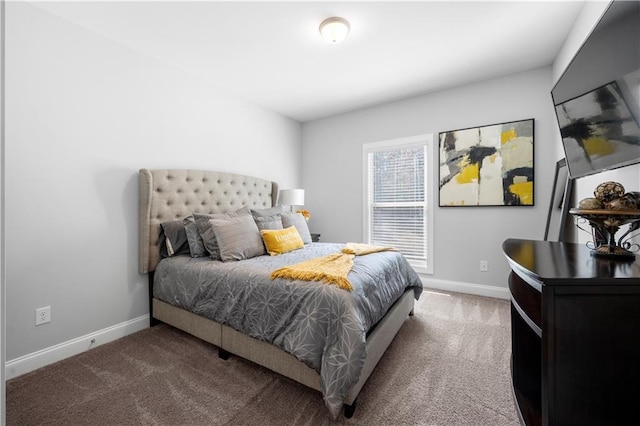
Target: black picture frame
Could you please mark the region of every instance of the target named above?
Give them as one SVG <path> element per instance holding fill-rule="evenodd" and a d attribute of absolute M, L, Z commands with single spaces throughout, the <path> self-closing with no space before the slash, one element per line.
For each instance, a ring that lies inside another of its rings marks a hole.
<path fill-rule="evenodd" d="M 535 185 L 534 170 L 535 118 L 525 119 L 447 131 L 439 133 L 439 189 L 438 193 L 439 207 L 461 207 L 534 206 Z"/>
<path fill-rule="evenodd" d="M 544 236 L 544 241 L 554 241 L 559 242 L 566 241 L 567 237 L 567 220 L 569 213 L 573 184 L 573 180 L 570 176 L 565 157 L 556 163 L 553 187 L 550 202 Z"/>

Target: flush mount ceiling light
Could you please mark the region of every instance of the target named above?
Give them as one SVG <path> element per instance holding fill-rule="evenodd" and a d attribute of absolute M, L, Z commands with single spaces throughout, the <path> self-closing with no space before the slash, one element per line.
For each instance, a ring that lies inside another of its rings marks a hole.
<path fill-rule="evenodd" d="M 321 34 L 325 41 L 331 44 L 336 44 L 342 42 L 347 36 L 349 32 L 350 28 L 349 22 L 346 19 L 338 17 L 332 17 L 323 21 L 320 25 L 319 30 Z"/>

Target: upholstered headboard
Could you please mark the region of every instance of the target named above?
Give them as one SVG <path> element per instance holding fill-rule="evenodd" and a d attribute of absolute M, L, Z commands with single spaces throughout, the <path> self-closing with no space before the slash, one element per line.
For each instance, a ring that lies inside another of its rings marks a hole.
<path fill-rule="evenodd" d="M 253 177 L 236 174 L 211 171 L 168 169 L 150 170 L 141 168 L 139 176 L 139 270 L 142 274 L 154 271 L 160 259 L 158 243 L 161 223 L 183 218 L 194 212 L 209 214 L 237 210 L 244 206 L 251 208 L 267 208 L 275 205 L 278 192 L 277 183 Z"/>

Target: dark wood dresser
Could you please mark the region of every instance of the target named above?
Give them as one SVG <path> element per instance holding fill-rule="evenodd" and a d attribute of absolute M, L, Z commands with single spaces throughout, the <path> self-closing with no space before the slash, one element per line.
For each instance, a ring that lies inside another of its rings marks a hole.
<path fill-rule="evenodd" d="M 594 257 L 586 246 L 579 244 L 510 239 L 503 242 L 503 251 L 512 270 L 509 277 L 509 287 L 511 295 L 512 359 L 512 380 L 515 402 L 523 423 L 527 425 L 609 425 L 640 424 L 640 260 L 624 261 Z"/>

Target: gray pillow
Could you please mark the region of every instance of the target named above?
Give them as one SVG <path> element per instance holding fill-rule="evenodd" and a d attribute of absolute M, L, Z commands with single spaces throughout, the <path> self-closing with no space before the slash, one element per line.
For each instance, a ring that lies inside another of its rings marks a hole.
<path fill-rule="evenodd" d="M 282 214 L 281 217 L 283 227 L 287 228 L 291 226 L 295 226 L 299 233 L 305 245 L 312 242 L 312 240 L 306 219 L 302 214 L 298 213 L 292 213 L 290 214 Z"/>
<path fill-rule="evenodd" d="M 207 214 L 193 213 L 199 234 L 202 240 L 204 248 L 211 258 L 217 260 L 221 259 L 218 245 L 215 233 L 212 228 L 211 219 L 222 219 L 243 216 L 251 217 L 249 208 L 244 207 L 233 212 Z"/>
<path fill-rule="evenodd" d="M 190 253 L 192 257 L 199 257 L 208 256 L 208 252 L 204 246 L 204 243 L 200 234 L 196 223 L 192 216 L 192 221 L 184 225 L 187 237 Z"/>
<path fill-rule="evenodd" d="M 210 219 L 209 221 L 214 231 L 219 249 L 220 257 L 223 262 L 235 260 L 240 260 L 247 259 L 265 254 L 265 251 L 261 235 L 255 222 L 252 216 L 248 215 L 241 215 L 239 216 L 222 219 Z"/>
<path fill-rule="evenodd" d="M 265 217 L 272 216 L 284 213 L 292 213 L 292 206 L 287 206 L 279 205 L 274 207 L 262 209 L 251 209 L 251 213 L 254 218 L 259 217 Z"/>
<path fill-rule="evenodd" d="M 283 229 L 282 221 L 280 215 L 266 216 L 253 216 L 254 220 L 259 230 L 274 230 Z"/>
<path fill-rule="evenodd" d="M 160 227 L 159 248 L 161 257 L 168 257 L 183 254 L 189 254 L 190 252 L 185 226 L 189 218 L 187 217 L 183 219 L 165 222 L 161 223 Z"/>

